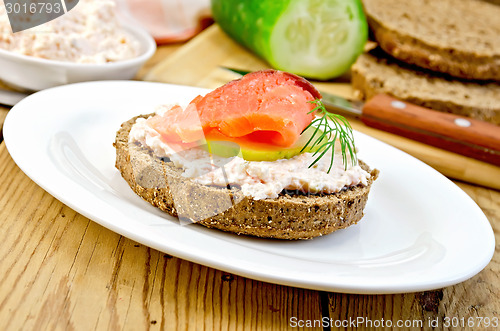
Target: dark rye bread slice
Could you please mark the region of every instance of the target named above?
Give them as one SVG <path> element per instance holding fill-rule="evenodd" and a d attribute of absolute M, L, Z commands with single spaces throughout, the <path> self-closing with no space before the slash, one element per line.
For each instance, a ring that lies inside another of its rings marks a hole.
<path fill-rule="evenodd" d="M 378 176 L 378 170 L 370 170 L 366 164 L 361 163 L 362 167 L 372 174 L 367 186 L 358 186 L 346 189 L 339 193 L 322 195 L 282 194 L 276 199 L 255 200 L 244 196 L 238 188 L 230 189 L 212 186 L 201 185 L 187 178 L 181 176 L 182 171 L 174 166 L 170 160 L 153 155 L 151 150 L 145 148 L 136 143 L 129 143 L 129 132 L 138 117 L 146 118 L 150 115 L 142 115 L 125 122 L 117 133 L 114 145 L 116 149 L 116 166 L 135 193 L 156 207 L 176 217 L 181 217 L 190 220 L 198 220 L 198 223 L 207 227 L 235 233 L 268 238 L 287 239 L 307 239 L 328 234 L 356 223 L 363 217 L 363 212 L 371 185 Z M 228 206 L 227 201 L 234 202 Z"/>
<path fill-rule="evenodd" d="M 496 83 L 487 83 L 466 81 L 455 79 L 429 71 L 414 69 L 421 69 L 414 66 L 410 66 L 390 58 L 378 49 L 374 49 L 369 53 L 362 54 L 351 68 L 352 86 L 358 98 L 366 100 L 380 93 L 388 94 L 405 101 L 425 107 L 441 111 L 469 117 L 500 125 L 500 85 Z"/>
<path fill-rule="evenodd" d="M 474 0 L 414 0 L 410 1 L 392 0 L 363 0 L 364 9 L 374 37 L 383 50 L 402 61 L 435 71 L 442 72 L 460 78 L 486 80 L 500 80 L 500 7 L 484 1 Z"/>

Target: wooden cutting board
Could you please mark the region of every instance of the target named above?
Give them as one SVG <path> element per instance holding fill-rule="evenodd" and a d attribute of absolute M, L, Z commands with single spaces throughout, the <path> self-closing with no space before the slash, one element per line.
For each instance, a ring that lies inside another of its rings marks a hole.
<path fill-rule="evenodd" d="M 230 67 L 246 70 L 258 70 L 268 68 L 270 66 L 236 43 L 223 33 L 217 25 L 213 25 L 179 49 L 164 61 L 160 61 L 143 79 L 153 81 L 209 88 L 216 88 L 231 80 L 238 78 L 239 76 L 221 68 L 221 66 Z M 354 119 L 349 119 L 354 129 L 367 134 L 396 147 L 410 154 L 428 164 L 448 177 L 500 190 L 500 168 L 493 165 L 443 150 L 388 133 L 371 128 Z M 313 82 L 319 90 L 350 98 L 354 98 L 348 74 L 335 80 L 327 82 Z"/>

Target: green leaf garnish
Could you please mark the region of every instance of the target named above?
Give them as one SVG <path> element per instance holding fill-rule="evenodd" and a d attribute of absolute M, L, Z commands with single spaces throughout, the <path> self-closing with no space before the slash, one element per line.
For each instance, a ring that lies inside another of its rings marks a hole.
<path fill-rule="evenodd" d="M 332 150 L 330 164 L 327 174 L 330 172 L 334 162 L 335 144 L 338 139 L 341 147 L 342 159 L 345 169 L 347 169 L 347 152 L 349 153 L 352 165 L 357 164 L 357 157 L 352 128 L 347 120 L 343 116 L 328 112 L 321 100 L 317 99 L 309 102 L 317 105 L 309 114 L 317 112 L 317 116 L 303 131 L 303 132 L 312 127 L 316 128 L 306 144 L 301 150 L 302 153 L 306 148 L 311 149 L 319 145 L 318 149 L 314 152 L 313 156 L 319 155 L 309 167 L 314 166 L 330 149 Z M 318 138 L 314 140 L 315 136 Z"/>

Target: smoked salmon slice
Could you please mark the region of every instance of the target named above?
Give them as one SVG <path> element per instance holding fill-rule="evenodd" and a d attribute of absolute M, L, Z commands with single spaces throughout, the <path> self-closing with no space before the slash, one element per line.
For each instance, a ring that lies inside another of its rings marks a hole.
<path fill-rule="evenodd" d="M 266 144 L 277 147 L 288 147 L 293 145 L 298 139 L 301 133 L 312 120 L 314 115 L 309 112 L 316 106 L 309 101 L 322 98 L 320 93 L 306 80 L 298 76 L 285 72 L 273 70 L 266 70 L 251 73 L 214 90 L 203 97 L 196 97 L 184 111 L 180 106 L 175 106 L 161 115 L 156 115 L 148 120 L 148 125 L 160 133 L 164 142 L 190 143 L 203 136 L 208 140 L 225 140 L 234 142 L 241 145 Z"/>

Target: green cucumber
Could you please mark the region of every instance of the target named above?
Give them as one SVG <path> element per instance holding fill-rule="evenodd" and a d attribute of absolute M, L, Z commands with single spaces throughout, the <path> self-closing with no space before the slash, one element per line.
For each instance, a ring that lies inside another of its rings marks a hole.
<path fill-rule="evenodd" d="M 309 147 L 304 150 L 302 150 L 309 140 L 314 132 L 317 131 L 313 139 L 317 139 L 322 135 L 322 131 L 316 128 L 311 127 L 304 131 L 300 136 L 296 143 L 290 147 L 280 149 L 270 146 L 264 146 L 258 147 L 254 146 L 250 147 L 242 145 L 242 146 L 230 141 L 211 141 L 207 140 L 207 150 L 213 154 L 224 157 L 230 157 L 239 156 L 248 161 L 274 161 L 280 159 L 288 159 L 304 152 L 315 152 L 321 145 L 321 143 L 311 148 Z"/>
<path fill-rule="evenodd" d="M 368 36 L 368 27 L 360 0 L 212 0 L 212 13 L 215 20 L 223 30 L 232 38 L 264 59 L 276 69 L 290 72 L 312 79 L 326 80 L 337 77 L 346 72 L 362 52 Z"/>

